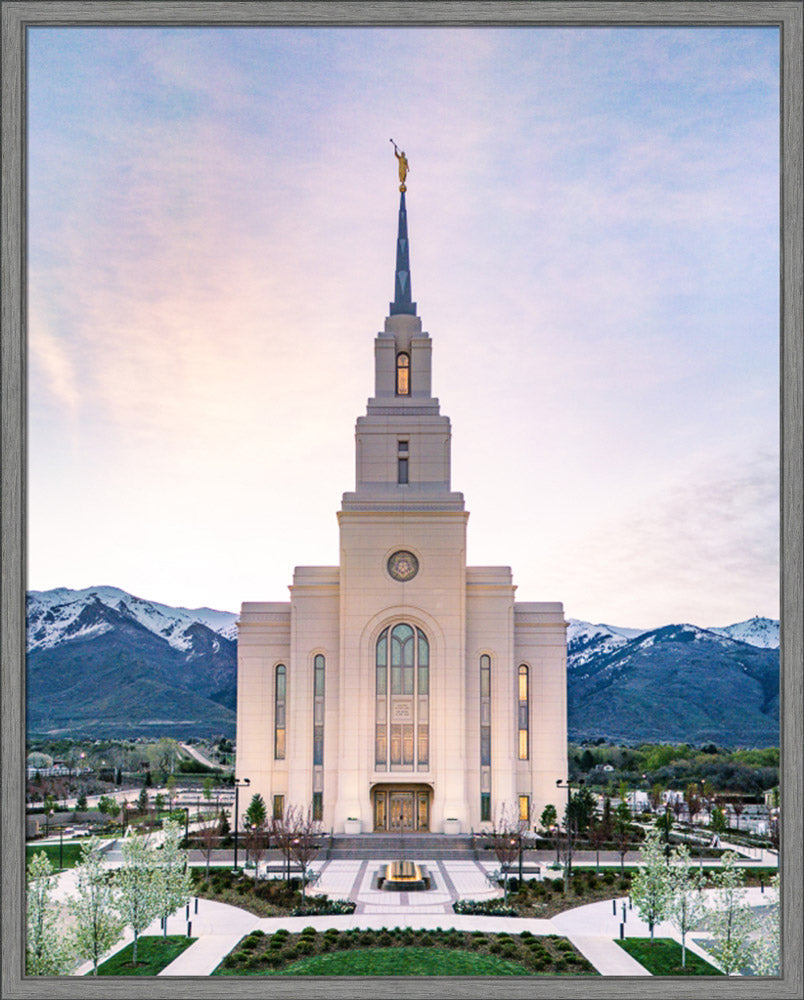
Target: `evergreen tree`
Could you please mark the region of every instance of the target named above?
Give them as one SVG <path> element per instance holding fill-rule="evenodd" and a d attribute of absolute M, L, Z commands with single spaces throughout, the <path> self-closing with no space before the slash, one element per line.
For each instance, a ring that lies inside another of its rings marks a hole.
<path fill-rule="evenodd" d="M 751 909 L 746 900 L 746 892 L 743 887 L 744 871 L 736 866 L 737 855 L 727 850 L 722 857 L 723 869 L 713 875 L 713 880 L 716 890 L 714 903 L 709 919 L 714 944 L 709 950 L 727 975 L 750 964 L 752 957 L 751 933 L 755 926 L 755 920 Z"/>
<path fill-rule="evenodd" d="M 115 883 L 118 893 L 116 906 L 125 925 L 131 927 L 134 934 L 132 963 L 136 966 L 138 936 L 158 914 L 159 899 L 153 852 L 142 837 L 129 833 L 122 842 L 123 862 L 116 872 Z"/>
<path fill-rule="evenodd" d="M 660 833 L 655 827 L 647 828 L 645 840 L 640 849 L 639 871 L 632 881 L 631 894 L 634 903 L 638 908 L 641 918 L 649 924 L 651 940 L 653 942 L 655 925 L 663 919 L 667 911 L 670 894 L 670 880 Z"/>
<path fill-rule="evenodd" d="M 76 869 L 78 897 L 69 897 L 68 907 L 75 920 L 72 936 L 74 950 L 78 958 L 93 961 L 93 975 L 97 975 L 99 958 L 119 939 L 123 924 L 116 912 L 113 888 L 104 869 L 98 840 L 94 838 L 81 846 L 81 860 Z"/>
<path fill-rule="evenodd" d="M 142 813 L 148 812 L 149 798 L 147 788 L 143 787 L 140 792 L 137 803 L 138 810 Z"/>
<path fill-rule="evenodd" d="M 73 956 L 59 925 L 59 908 L 51 896 L 57 882 L 50 862 L 45 852 L 39 852 L 32 857 L 27 866 L 27 885 L 26 902 L 27 906 L 26 971 L 28 975 L 63 975 L 70 972 L 74 963 Z"/>
<path fill-rule="evenodd" d="M 258 793 L 253 796 L 245 813 L 244 818 L 250 826 L 257 828 L 264 826 L 266 820 L 267 814 L 266 806 L 263 797 Z"/>
<path fill-rule="evenodd" d="M 78 797 L 76 803 L 76 811 L 83 812 L 87 811 L 87 798 L 86 793 L 82 791 Z"/>
<path fill-rule="evenodd" d="M 702 890 L 705 879 L 699 867 L 692 864 L 688 847 L 683 844 L 674 849 L 673 862 L 669 872 L 670 892 L 667 909 L 667 917 L 681 934 L 682 942 L 682 967 L 686 967 L 686 934 L 698 925 L 706 913 L 706 905 L 702 894 Z"/>

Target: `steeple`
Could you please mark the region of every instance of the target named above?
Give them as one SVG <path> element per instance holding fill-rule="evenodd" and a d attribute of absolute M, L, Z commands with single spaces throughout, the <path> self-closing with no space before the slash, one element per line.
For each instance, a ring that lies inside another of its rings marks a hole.
<path fill-rule="evenodd" d="M 412 301 L 406 207 L 404 185 L 400 185 L 401 186 L 396 254 L 395 289 L 394 301 L 390 303 L 390 315 L 404 314 L 416 316 L 416 303 Z"/>

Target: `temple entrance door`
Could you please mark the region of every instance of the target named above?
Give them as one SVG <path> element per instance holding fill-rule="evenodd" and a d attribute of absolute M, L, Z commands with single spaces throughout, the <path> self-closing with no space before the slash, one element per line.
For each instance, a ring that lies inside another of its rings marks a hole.
<path fill-rule="evenodd" d="M 414 815 L 414 793 L 393 791 L 389 795 L 389 830 L 415 830 Z"/>
<path fill-rule="evenodd" d="M 372 792 L 374 831 L 417 832 L 428 831 L 430 826 L 430 798 L 433 790 L 423 785 L 395 786 L 375 786 Z"/>

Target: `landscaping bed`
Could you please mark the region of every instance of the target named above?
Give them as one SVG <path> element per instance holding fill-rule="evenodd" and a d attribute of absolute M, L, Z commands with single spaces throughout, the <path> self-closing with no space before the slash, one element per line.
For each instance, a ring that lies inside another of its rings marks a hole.
<path fill-rule="evenodd" d="M 526 931 L 516 935 L 439 929 L 433 930 L 403 928 L 339 931 L 333 928 L 321 932 L 308 926 L 296 935 L 282 929 L 267 935 L 258 930 L 244 937 L 212 974 L 217 976 L 316 975 L 398 975 L 597 975 L 596 970 L 567 939 L 554 935 L 537 937 Z"/>
<path fill-rule="evenodd" d="M 355 903 L 349 900 L 330 899 L 324 894 L 308 894 L 302 897 L 299 879 L 291 879 L 289 883 L 280 879 L 266 879 L 257 881 L 249 875 L 233 873 L 230 869 L 212 869 L 207 883 L 205 869 L 195 868 L 192 872 L 194 895 L 240 907 L 260 917 L 341 914 L 352 914 L 355 909 Z"/>

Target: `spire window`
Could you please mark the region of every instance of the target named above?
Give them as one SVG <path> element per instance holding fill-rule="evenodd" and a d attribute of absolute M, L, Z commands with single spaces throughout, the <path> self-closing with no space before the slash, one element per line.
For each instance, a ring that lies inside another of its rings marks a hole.
<path fill-rule="evenodd" d="M 410 358 L 408 354 L 404 352 L 397 353 L 396 366 L 396 394 L 400 396 L 406 396 L 410 394 Z"/>

